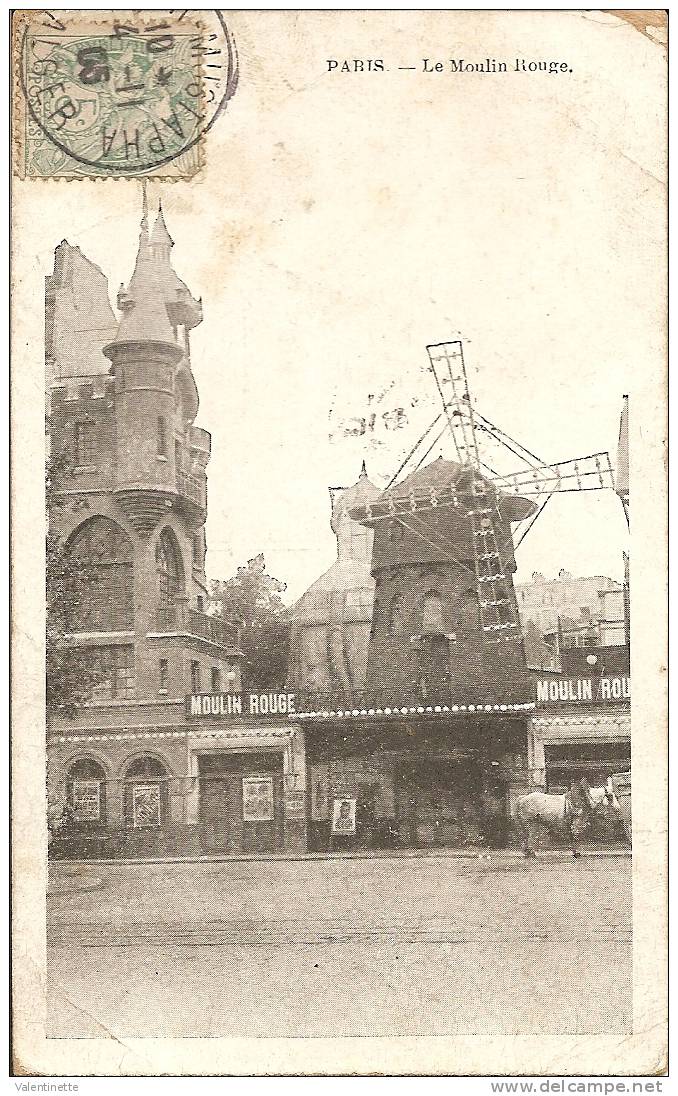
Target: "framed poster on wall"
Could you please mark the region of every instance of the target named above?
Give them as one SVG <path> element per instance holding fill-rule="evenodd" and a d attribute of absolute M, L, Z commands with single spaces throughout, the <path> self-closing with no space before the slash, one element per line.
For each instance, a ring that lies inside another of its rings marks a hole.
<path fill-rule="evenodd" d="M 243 792 L 243 821 L 248 822 L 274 821 L 273 777 L 248 776 L 243 778 L 242 782 Z"/>
<path fill-rule="evenodd" d="M 161 822 L 161 811 L 160 788 L 159 784 L 135 784 L 133 790 L 133 821 L 134 827 L 159 826 Z"/>
<path fill-rule="evenodd" d="M 355 798 L 335 798 L 333 803 L 332 826 L 331 831 L 333 835 L 351 835 L 356 833 L 356 806 L 357 802 Z"/>
<path fill-rule="evenodd" d="M 100 817 L 100 781 L 74 781 L 72 787 L 72 807 L 75 820 L 80 821 L 98 821 Z"/>

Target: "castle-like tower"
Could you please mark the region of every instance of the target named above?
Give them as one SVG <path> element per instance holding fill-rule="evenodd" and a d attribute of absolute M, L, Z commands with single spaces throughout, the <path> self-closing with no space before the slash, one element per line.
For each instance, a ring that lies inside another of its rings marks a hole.
<path fill-rule="evenodd" d="M 94 699 L 113 701 L 146 701 L 198 691 L 218 691 L 240 687 L 236 629 L 206 614 L 207 588 L 205 573 L 206 468 L 210 455 L 210 433 L 193 424 L 198 410 L 198 394 L 191 363 L 189 333 L 202 319 L 202 306 L 172 269 L 172 243 L 161 208 L 150 233 L 145 198 L 136 265 L 127 288 L 120 287 L 117 300 L 121 317 L 113 338 L 103 343 L 100 354 L 77 360 L 77 343 L 70 370 L 56 369 L 49 395 L 51 452 L 57 468 L 55 487 L 61 503 L 51 518 L 52 530 L 64 536 L 69 551 L 96 569 L 96 579 L 81 593 L 70 626 L 72 648 L 86 655 L 95 677 Z M 48 360 L 59 361 L 59 346 L 69 346 L 55 311 L 66 282 L 87 262 L 64 242 L 57 251 L 55 274 L 48 279 Z M 103 305 L 102 334 L 111 334 Z"/>
<path fill-rule="evenodd" d="M 368 503 L 351 508 L 351 517 L 374 529 L 371 570 L 376 583 L 365 690 L 378 703 L 395 705 L 407 701 L 473 704 L 514 703 L 529 699 L 531 688 L 525 660 L 513 583 L 515 562 L 510 524 L 531 513 L 534 504 L 517 496 L 498 496 L 490 483 L 460 464 L 441 458 L 419 469 Z M 496 567 L 486 550 L 485 528 L 490 529 L 500 549 Z M 484 628 L 488 614 L 481 611 L 481 600 L 493 596 L 496 625 Z M 487 555 L 478 572 L 478 553 Z M 492 512 L 491 526 L 483 514 Z"/>

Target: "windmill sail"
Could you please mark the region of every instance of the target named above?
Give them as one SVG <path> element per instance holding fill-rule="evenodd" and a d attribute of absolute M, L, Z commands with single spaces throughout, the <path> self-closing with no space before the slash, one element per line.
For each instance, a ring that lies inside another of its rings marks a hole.
<path fill-rule="evenodd" d="M 548 464 L 473 407 L 461 339 L 427 346 L 427 355 L 443 409 L 402 459 L 381 500 L 376 500 L 367 518 L 376 525 L 396 518 L 407 528 L 432 542 L 433 530 L 423 528 L 434 513 L 461 506 L 471 527 L 472 553 L 481 613 L 481 626 L 485 639 L 491 642 L 506 637 L 519 628 L 517 609 L 504 581 L 509 569 L 515 569 L 514 553 L 555 494 L 617 489 L 628 513 L 628 403 L 625 397 L 620 434 L 619 466 L 616 481 L 607 451 Z M 416 475 L 433 449 L 446 441 L 451 441 L 460 475 L 464 473 L 465 492 L 460 490 L 462 479 L 436 484 L 435 490 L 421 488 Z M 406 495 L 395 501 L 394 492 L 398 485 L 408 484 Z"/>
<path fill-rule="evenodd" d="M 624 395 L 620 420 L 620 426 L 617 457 L 617 467 L 615 485 L 616 492 L 620 498 L 628 521 L 630 505 L 629 490 L 629 400 L 628 395 Z"/>

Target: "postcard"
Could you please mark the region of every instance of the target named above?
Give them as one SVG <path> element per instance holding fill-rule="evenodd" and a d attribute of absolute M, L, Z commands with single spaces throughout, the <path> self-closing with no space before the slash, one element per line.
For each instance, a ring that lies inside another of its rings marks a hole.
<path fill-rule="evenodd" d="M 24 1076 L 298 1075 L 661 1076 L 666 1072 L 666 859 L 667 757 L 666 351 L 667 13 L 659 10 L 153 10 L 15 10 L 12 22 L 13 847 L 14 1073 Z"/>

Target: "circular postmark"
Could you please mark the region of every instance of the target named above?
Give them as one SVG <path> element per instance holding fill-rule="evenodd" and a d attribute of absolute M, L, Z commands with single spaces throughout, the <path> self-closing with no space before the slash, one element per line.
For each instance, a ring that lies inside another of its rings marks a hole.
<path fill-rule="evenodd" d="M 21 44 L 20 81 L 26 105 L 25 157 L 27 173 L 43 175 L 128 176 L 159 173 L 170 165 L 183 165 L 178 174 L 194 175 L 200 165 L 200 143 L 235 93 L 239 75 L 236 48 L 221 11 L 148 11 L 97 13 L 77 11 L 35 13 L 24 29 Z"/>

